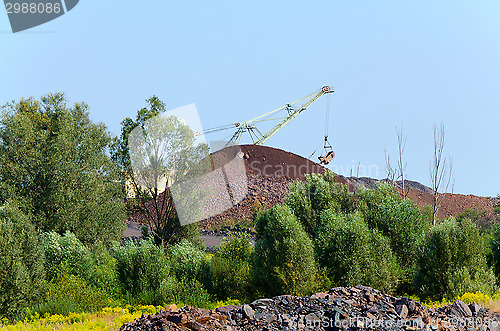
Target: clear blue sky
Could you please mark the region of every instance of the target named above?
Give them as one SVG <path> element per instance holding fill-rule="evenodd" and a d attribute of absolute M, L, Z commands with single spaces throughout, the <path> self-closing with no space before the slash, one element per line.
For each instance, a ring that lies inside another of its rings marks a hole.
<path fill-rule="evenodd" d="M 499 1 L 243 1 L 81 1 L 71 12 L 48 23 L 24 32 L 12 34 L 6 13 L 0 11 L 0 103 L 57 91 L 65 92 L 71 102 L 83 101 L 89 104 L 92 120 L 106 123 L 112 133 L 118 134 L 122 120 L 144 106 L 147 98 L 155 94 L 166 102 L 169 109 L 196 102 L 204 129 L 249 119 L 302 97 L 326 84 L 334 86 L 337 91 L 331 96 L 330 140 L 337 155 L 329 166 L 346 174 L 359 163 L 365 166 L 379 166 L 378 174 L 372 171 L 371 176 L 381 178 L 385 176 L 384 149 L 396 158 L 396 141 L 395 126 L 402 124 L 407 137 L 406 156 L 408 177 L 429 186 L 429 161 L 433 153 L 432 134 L 434 122 L 444 122 L 446 129 L 445 153 L 453 158 L 456 193 L 495 196 L 500 192 L 500 177 L 497 172 L 500 156 L 498 150 L 500 115 L 500 7 Z M 269 141 L 268 145 L 288 150 L 307 157 L 323 139 L 325 103 L 323 97 Z"/>

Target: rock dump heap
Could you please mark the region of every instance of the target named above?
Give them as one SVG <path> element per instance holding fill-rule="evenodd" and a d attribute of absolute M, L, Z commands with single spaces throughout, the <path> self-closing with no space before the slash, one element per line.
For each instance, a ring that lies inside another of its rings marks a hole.
<path fill-rule="evenodd" d="M 401 297 L 395 298 L 366 286 L 332 288 L 329 292 L 316 293 L 310 297 L 297 297 L 286 295 L 275 297 L 271 299 L 259 299 L 247 305 L 221 307 L 214 310 L 196 308 L 187 306 L 177 310 L 163 312 L 153 315 L 144 316 L 122 326 L 119 330 L 232 330 L 358 330 L 362 329 L 377 330 L 500 330 L 500 314 L 495 313 L 474 303 L 469 305 L 461 301 L 457 301 L 450 305 L 436 309 L 429 308 L 411 299 Z"/>

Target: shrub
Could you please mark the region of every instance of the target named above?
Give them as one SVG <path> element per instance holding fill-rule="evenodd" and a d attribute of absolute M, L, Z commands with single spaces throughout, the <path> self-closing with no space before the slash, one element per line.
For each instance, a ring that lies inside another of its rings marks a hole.
<path fill-rule="evenodd" d="M 487 210 L 480 211 L 471 209 L 467 209 L 463 212 L 457 216 L 457 222 L 460 223 L 466 218 L 476 224 L 480 232 L 487 232 L 491 227 L 491 226 L 495 224 L 495 220 L 494 216 L 489 216 Z"/>
<path fill-rule="evenodd" d="M 246 236 L 241 238 L 233 238 L 223 241 L 215 254 L 210 260 L 212 275 L 213 291 L 219 299 L 234 298 L 244 301 L 249 297 L 251 290 L 251 258 L 253 250 L 253 245 Z"/>
<path fill-rule="evenodd" d="M 10 319 L 18 317 L 21 311 L 28 306 L 37 302 L 41 296 L 44 290 L 44 284 L 45 274 L 43 264 L 44 258 L 39 239 L 34 227 L 31 223 L 29 217 L 22 213 L 14 203 L 8 203 L 0 208 L 0 319 L 3 317 Z"/>
<path fill-rule="evenodd" d="M 314 174 L 306 175 L 306 181 L 294 181 L 290 186 L 290 191 L 285 202 L 293 211 L 301 223 L 305 230 L 312 238 L 319 224 L 319 217 L 322 211 L 328 209 L 333 209 L 347 213 L 354 211 L 356 207 L 356 198 L 354 194 L 348 191 L 347 187 L 335 182 L 335 174 L 328 172 L 323 175 Z"/>
<path fill-rule="evenodd" d="M 165 304 L 172 303 L 181 304 L 179 303 L 205 308 L 209 308 L 211 305 L 211 297 L 203 285 L 197 279 L 186 279 L 178 280 L 172 276 L 162 281 L 159 290 L 160 301 Z"/>
<path fill-rule="evenodd" d="M 365 220 L 369 227 L 377 229 L 384 235 L 389 238 L 392 251 L 398 259 L 402 267 L 406 269 L 407 278 L 413 273 L 418 248 L 417 244 L 429 227 L 429 224 L 415 203 L 409 199 L 403 200 L 393 187 L 388 184 L 380 183 L 375 190 L 361 190 L 359 194 L 360 198 L 359 206 L 358 210 L 362 212 Z"/>
<path fill-rule="evenodd" d="M 377 229 L 370 230 L 359 212 L 349 214 L 337 213 L 332 208 L 321 213 L 321 225 L 318 230 L 315 243 L 318 265 L 326 268 L 330 279 L 337 285 L 344 286 L 353 286 L 361 284 L 390 292 L 393 292 L 397 284 L 397 270 L 396 263 L 391 250 L 388 238 L 384 237 Z"/>
<path fill-rule="evenodd" d="M 94 286 L 103 290 L 111 296 L 118 297 L 120 284 L 117 269 L 117 260 L 112 257 L 102 242 L 99 242 L 93 246 L 92 246 L 90 251 L 92 255 L 93 264 L 89 279 L 87 279 L 90 285 Z"/>
<path fill-rule="evenodd" d="M 487 266 L 484 254 L 485 250 L 484 243 L 476 226 L 468 219 L 463 220 L 459 225 L 453 217 L 433 227 L 425 237 L 421 245 L 418 256 L 418 268 L 415 278 L 415 287 L 421 298 L 446 298 L 451 299 L 466 292 L 475 292 L 480 291 L 487 294 L 492 294 L 495 286 L 495 279 L 493 271 Z"/>
<path fill-rule="evenodd" d="M 271 209 L 260 212 L 257 216 L 257 230 L 258 238 L 255 249 L 255 283 L 265 294 L 272 295 L 284 294 L 303 295 L 313 290 L 314 283 L 318 278 L 317 270 L 314 259 L 313 243 L 288 205 L 275 205 Z"/>
<path fill-rule="evenodd" d="M 161 298 L 158 290 L 163 280 L 167 278 L 169 274 L 169 264 L 162 248 L 155 246 L 152 239 L 142 241 L 140 245 L 136 245 L 132 243 L 122 246 L 116 244 L 112 247 L 111 254 L 116 260 L 116 267 L 123 292 L 132 297 L 136 297 L 143 293 L 147 299 L 148 303 L 158 302 Z"/>
<path fill-rule="evenodd" d="M 497 278 L 498 279 L 500 279 L 500 225 L 498 224 L 494 224 L 491 228 L 490 240 L 489 247 L 491 251 L 491 263 L 494 267 L 494 271 Z"/>
<path fill-rule="evenodd" d="M 45 269 L 47 274 L 47 278 L 50 282 L 59 272 L 59 268 L 63 264 L 67 265 L 70 269 L 69 272 L 84 279 L 89 279 L 93 270 L 93 264 L 91 252 L 73 233 L 67 231 L 63 236 L 55 232 L 44 233 L 42 237 L 43 247 L 45 255 Z"/>
<path fill-rule="evenodd" d="M 195 279 L 202 282 L 206 286 L 210 287 L 210 266 L 208 261 L 204 252 L 197 248 L 189 240 L 184 240 L 179 243 L 170 247 L 169 252 L 171 259 L 171 265 L 173 273 L 178 280 L 191 280 Z"/>
<path fill-rule="evenodd" d="M 98 288 L 92 287 L 83 279 L 76 275 L 71 274 L 69 266 L 64 262 L 58 273 L 48 285 L 48 289 L 45 302 L 36 309 L 42 315 L 47 313 L 52 314 L 58 314 L 67 316 L 71 313 L 90 312 L 97 311 L 105 307 L 110 306 L 113 302 L 104 291 Z"/>
<path fill-rule="evenodd" d="M 119 285 L 118 276 L 116 270 L 116 260 L 111 257 L 106 248 L 102 242 L 98 242 L 89 249 L 72 233 L 68 231 L 63 236 L 55 232 L 43 233 L 42 239 L 45 256 L 45 267 L 48 281 L 53 280 L 61 271 L 63 267 L 69 274 L 77 276 L 87 282 L 89 286 L 92 286 L 104 291 L 111 295 L 119 295 Z"/>

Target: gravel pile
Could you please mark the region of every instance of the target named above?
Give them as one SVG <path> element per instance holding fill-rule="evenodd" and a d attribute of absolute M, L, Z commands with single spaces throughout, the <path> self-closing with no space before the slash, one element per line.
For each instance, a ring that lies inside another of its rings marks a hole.
<path fill-rule="evenodd" d="M 177 310 L 162 312 L 158 314 L 143 316 L 130 323 L 124 324 L 120 329 L 121 331 L 132 330 L 451 330 L 500 330 L 500 315 L 475 303 L 468 305 L 461 301 L 456 301 L 450 305 L 436 309 L 431 309 L 409 298 L 388 296 L 383 292 L 360 285 L 355 287 L 336 287 L 327 292 L 317 293 L 309 297 L 298 297 L 287 295 L 278 296 L 270 299 L 260 299 L 246 305 L 220 307 L 215 310 L 202 309 L 187 306 Z"/>

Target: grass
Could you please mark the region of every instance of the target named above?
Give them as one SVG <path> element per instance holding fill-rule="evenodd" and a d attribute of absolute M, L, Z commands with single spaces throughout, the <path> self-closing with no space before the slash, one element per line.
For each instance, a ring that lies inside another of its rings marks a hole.
<path fill-rule="evenodd" d="M 412 299 L 421 303 L 421 304 L 430 308 L 437 308 L 452 304 L 455 300 L 460 300 L 468 304 L 475 302 L 484 307 L 490 308 L 497 311 L 496 307 L 500 307 L 500 289 L 498 289 L 491 298 L 488 295 L 481 292 L 477 292 L 473 293 L 467 292 L 460 296 L 458 296 L 453 300 L 442 299 L 441 301 L 422 300 L 416 296 L 410 295 L 404 295 L 404 296 Z"/>
<path fill-rule="evenodd" d="M 143 314 L 156 314 L 162 309 L 166 309 L 167 306 L 138 305 L 140 306 L 125 305 L 124 307 L 107 307 L 96 313 L 71 313 L 67 316 L 59 315 L 46 315 L 42 317 L 36 312 L 31 312 L 28 308 L 25 319 L 10 325 L 7 319 L 0 320 L 0 330 L 16 331 L 33 330 L 40 330 L 45 331 L 60 330 L 77 331 L 84 330 L 109 331 L 118 330 L 123 324 L 128 323 L 139 317 Z M 430 308 L 436 308 L 451 304 L 456 300 L 461 300 L 468 304 L 474 302 L 499 312 L 500 304 L 500 290 L 499 290 L 491 297 L 481 292 L 471 293 L 467 292 L 453 300 L 429 301 L 423 301 L 415 296 L 406 296 Z M 228 300 L 214 302 L 207 308 L 212 309 L 223 306 L 230 305 L 238 305 L 242 303 L 237 300 L 226 299 Z M 182 307 L 183 303 L 179 303 L 176 307 Z"/>
<path fill-rule="evenodd" d="M 123 308 L 119 307 L 111 308 L 103 308 L 99 313 L 71 313 L 67 316 L 57 315 L 53 315 L 41 317 L 36 312 L 29 316 L 22 321 L 9 325 L 7 320 L 2 320 L 0 326 L 0 330 L 18 331 L 27 330 L 69 330 L 73 331 L 86 330 L 117 330 L 125 323 L 130 322 L 139 317 L 144 313 L 149 314 L 158 312 L 161 307 L 149 306 L 140 306 L 133 308 Z"/>
<path fill-rule="evenodd" d="M 31 312 L 28 308 L 25 319 L 10 325 L 7 319 L 0 320 L 0 330 L 16 331 L 33 330 L 40 330 L 44 331 L 61 330 L 69 331 L 92 330 L 99 331 L 104 330 L 109 331 L 118 330 L 123 324 L 128 323 L 139 317 L 143 314 L 156 314 L 162 309 L 166 310 L 167 306 L 162 306 L 142 305 L 136 306 L 126 305 L 123 307 L 107 307 L 96 313 L 71 313 L 67 316 L 59 315 L 46 315 L 42 317 L 36 312 Z M 213 302 L 209 308 L 214 309 L 218 307 L 229 305 L 240 305 L 241 301 L 228 299 L 224 301 Z M 185 306 L 181 303 L 175 307 Z"/>

